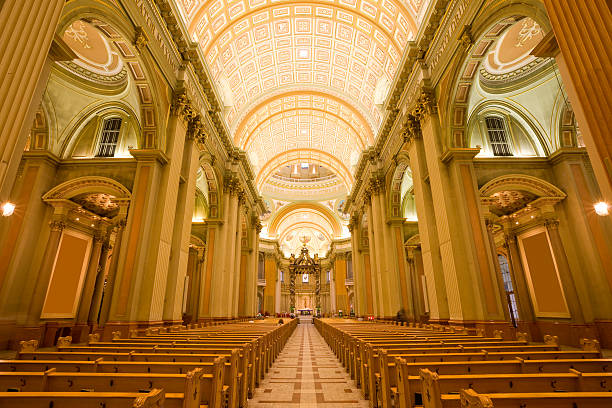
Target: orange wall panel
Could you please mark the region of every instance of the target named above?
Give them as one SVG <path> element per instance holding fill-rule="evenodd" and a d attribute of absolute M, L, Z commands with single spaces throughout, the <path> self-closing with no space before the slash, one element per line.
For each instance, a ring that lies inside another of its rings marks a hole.
<path fill-rule="evenodd" d="M 51 278 L 41 316 L 41 318 L 70 318 L 75 316 L 82 286 L 89 260 L 92 238 L 76 231 L 66 229 L 63 232 L 53 269 Z"/>

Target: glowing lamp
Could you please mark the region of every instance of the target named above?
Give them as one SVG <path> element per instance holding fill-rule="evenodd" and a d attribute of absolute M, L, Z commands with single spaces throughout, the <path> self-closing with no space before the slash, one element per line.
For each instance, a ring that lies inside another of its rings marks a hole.
<path fill-rule="evenodd" d="M 601 216 L 605 216 L 609 215 L 609 207 L 610 207 L 608 203 L 602 201 L 594 204 L 594 208 L 597 215 Z"/>
<path fill-rule="evenodd" d="M 15 208 L 15 204 L 14 204 L 10 202 L 6 202 L 0 207 L 2 210 L 2 216 L 3 216 L 7 217 L 12 215 L 14 212 Z"/>

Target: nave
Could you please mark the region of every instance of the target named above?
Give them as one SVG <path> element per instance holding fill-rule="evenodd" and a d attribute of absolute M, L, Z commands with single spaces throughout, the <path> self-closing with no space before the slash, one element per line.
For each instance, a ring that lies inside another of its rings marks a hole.
<path fill-rule="evenodd" d="M 255 393 L 253 400 L 249 402 L 248 407 L 332 407 L 336 408 L 353 407 L 368 407 L 368 403 L 356 387 L 354 382 L 339 362 L 314 326 L 309 320 L 299 324 L 276 361 Z"/>

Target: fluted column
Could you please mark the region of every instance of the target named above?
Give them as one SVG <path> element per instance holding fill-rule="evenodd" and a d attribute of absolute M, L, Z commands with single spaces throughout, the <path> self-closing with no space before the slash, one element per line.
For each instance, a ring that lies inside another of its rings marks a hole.
<path fill-rule="evenodd" d="M 35 324 L 39 322 L 42 310 L 45 300 L 46 294 L 59 245 L 62 233 L 66 225 L 63 215 L 54 219 L 49 223 L 50 231 L 42 261 L 37 278 L 36 284 L 30 302 L 28 313 L 28 318 L 27 323 L 31 325 Z"/>
<path fill-rule="evenodd" d="M 500 293 L 499 294 L 502 300 L 503 310 L 505 319 L 508 321 L 511 319 L 510 314 L 508 307 L 504 307 L 507 303 L 507 297 L 505 289 L 497 252 L 497 248 L 495 244 L 494 232 L 494 225 L 492 221 L 487 221 L 486 225 L 487 233 L 487 238 L 488 244 L 491 250 L 491 254 L 493 258 L 493 264 L 495 273 L 495 277 L 497 282 L 497 287 Z"/>
<path fill-rule="evenodd" d="M 412 175 L 416 210 L 418 219 L 418 225 L 424 273 L 426 281 L 426 288 L 428 295 L 428 303 L 430 318 L 434 320 L 449 320 L 448 300 L 446 294 L 446 286 L 443 269 L 435 217 L 433 200 L 430 186 L 426 179 L 428 172 L 423 141 L 421 135 L 420 123 L 414 116 L 409 115 L 405 125 L 406 137 Z"/>
<path fill-rule="evenodd" d="M 244 314 L 247 316 L 253 316 L 257 314 L 257 291 L 258 269 L 259 232 L 261 231 L 261 224 L 256 213 L 251 213 L 251 223 L 248 230 L 248 239 L 251 245 L 247 258 L 245 282 Z"/>
<path fill-rule="evenodd" d="M 103 244 L 95 282 L 94 286 L 94 290 L 90 304 L 90 307 L 88 319 L 88 323 L 93 326 L 98 323 L 98 315 L 100 311 L 102 297 L 104 289 L 106 266 L 108 258 L 108 254 L 111 248 L 109 241 L 109 237 L 110 233 L 108 233 Z"/>
<path fill-rule="evenodd" d="M 243 192 L 238 198 L 238 207 L 236 217 L 236 230 L 234 246 L 234 253 L 229 255 L 234 257 L 234 265 L 232 273 L 233 281 L 232 292 L 234 296 L 233 301 L 232 314 L 233 318 L 239 316 L 239 302 L 244 303 L 244 276 L 242 272 L 242 217 L 245 211 L 244 207 L 245 203 L 245 196 Z"/>
<path fill-rule="evenodd" d="M 399 308 L 404 309 L 405 315 L 409 318 L 414 318 L 415 310 L 411 297 L 413 283 L 410 276 L 410 272 L 406 260 L 404 245 L 403 219 L 393 219 L 387 228 L 391 234 L 391 250 L 393 253 L 394 267 L 390 268 L 390 272 L 395 279 L 392 283 L 393 287 L 397 288 L 395 292 L 398 296 L 398 300 Z"/>
<path fill-rule="evenodd" d="M 509 263 L 512 279 L 515 286 L 517 305 L 520 321 L 533 322 L 535 315 L 527 283 L 525 272 L 523 268 L 516 235 L 510 233 L 506 233 L 505 242 L 509 257 Z"/>
<path fill-rule="evenodd" d="M 123 238 L 123 235 L 126 224 L 126 218 L 120 218 L 116 225 L 115 240 L 113 246 L 113 250 L 106 280 L 106 285 L 104 286 L 102 303 L 99 320 L 99 325 L 104 325 L 108 319 L 116 278 Z"/>
<path fill-rule="evenodd" d="M 478 149 L 446 149 L 434 94 L 427 89 L 423 89 L 413 116 L 420 118 L 420 123 L 432 195 L 443 270 L 450 315 L 450 319 L 458 323 L 488 320 L 502 320 L 501 304 L 495 282 L 491 274 L 491 260 L 484 238 L 484 219 L 481 217 L 472 160 Z"/>
<path fill-rule="evenodd" d="M 189 255 L 189 246 L 193 213 L 193 208 L 195 204 L 195 198 L 197 171 L 199 163 L 199 150 L 196 143 L 202 143 L 205 139 L 203 120 L 198 116 L 189 118 L 187 131 L 182 154 L 182 166 L 180 172 L 183 182 L 179 184 L 178 193 L 176 200 L 174 226 L 172 236 L 172 246 L 168 268 L 164 304 L 163 319 L 168 324 L 180 323 L 182 320 L 184 292 L 184 285 Z"/>
<path fill-rule="evenodd" d="M 589 154 L 591 163 L 605 201 L 612 204 L 612 142 L 608 118 L 612 118 L 612 55 L 610 51 L 612 44 L 612 13 L 609 0 L 599 0 L 579 1 L 573 0 L 543 0 L 561 53 L 556 56 L 557 64 Z"/>
<path fill-rule="evenodd" d="M 585 323 L 584 314 L 580 303 L 575 284 L 573 279 L 565 250 L 558 231 L 559 223 L 558 219 L 546 219 L 545 224 L 550 240 L 551 245 L 561 281 L 570 313 L 574 322 L 579 323 Z"/>
<path fill-rule="evenodd" d="M 214 247 L 214 254 L 211 274 L 207 289 L 210 294 L 210 299 L 209 316 L 217 318 L 225 317 L 223 308 L 223 304 L 227 301 L 227 295 L 225 290 L 227 277 L 226 268 L 227 257 L 226 238 L 229 228 L 231 211 L 230 206 L 231 190 L 229 182 L 226 177 L 223 188 L 223 196 L 222 219 L 221 224 L 217 226 L 215 236 L 216 243 Z"/>
<path fill-rule="evenodd" d="M 374 314 L 378 317 L 384 317 L 384 310 L 382 304 L 382 300 L 384 296 L 382 292 L 380 278 L 381 269 L 380 258 L 381 256 L 379 247 L 382 247 L 382 239 L 379 239 L 377 232 L 378 227 L 374 227 L 378 218 L 376 217 L 374 209 L 374 199 L 372 194 L 366 194 L 367 205 L 366 203 L 366 210 L 368 222 L 368 229 L 370 253 L 371 279 L 373 288 L 373 296 Z"/>
<path fill-rule="evenodd" d="M 379 193 L 377 197 L 379 201 L 379 212 L 381 231 L 383 238 L 383 252 L 385 269 L 385 273 L 382 280 L 388 289 L 387 294 L 386 317 L 394 317 L 402 307 L 402 282 L 400 278 L 400 273 L 405 273 L 405 269 L 404 265 L 400 265 L 400 259 L 398 259 L 396 236 L 395 237 L 391 227 L 387 221 L 387 199 L 385 185 L 385 179 L 381 174 L 379 184 Z M 399 246 L 403 246 L 403 241 Z"/>
<path fill-rule="evenodd" d="M 225 285 L 224 284 L 225 290 L 224 313 L 223 317 L 229 318 L 234 316 L 233 311 L 233 307 L 236 295 L 236 290 L 235 286 L 236 280 L 234 267 L 236 263 L 235 257 L 236 239 L 236 233 L 239 203 L 238 188 L 236 184 L 231 194 L 229 208 L 230 217 L 228 221 L 228 226 L 225 247 L 221 249 L 225 254 L 226 262 L 224 272 L 226 276 Z"/>
<path fill-rule="evenodd" d="M 217 246 L 219 245 L 221 233 L 221 227 L 218 221 L 212 222 L 207 220 L 207 231 L 206 248 L 204 258 L 204 263 L 202 275 L 202 279 L 199 306 L 199 320 L 215 316 L 212 311 L 216 310 L 215 296 L 220 296 L 219 290 L 213 291 L 212 285 L 213 279 L 221 279 L 222 270 L 215 272 L 215 268 L 218 257 L 217 252 Z"/>
<path fill-rule="evenodd" d="M 65 0 L 4 0 L 0 12 L 0 26 L 2 30 L 0 34 L 0 81 L 0 112 L 0 201 L 7 199 L 22 155 L 27 134 L 23 131 L 31 124 L 35 110 L 39 105 L 51 64 L 47 62 L 50 48 Z"/>
<path fill-rule="evenodd" d="M 353 265 L 353 269 L 355 293 L 354 297 L 355 307 L 355 312 L 356 316 L 363 316 L 365 313 L 364 308 L 365 302 L 365 289 L 366 283 L 363 274 L 363 270 L 361 260 L 361 254 L 359 250 L 359 238 L 361 232 L 359 222 L 359 217 L 354 214 L 351 218 L 348 228 L 351 233 L 351 244 Z"/>
<path fill-rule="evenodd" d="M 90 310 L 95 289 L 95 284 L 99 269 L 100 260 L 106 236 L 105 230 L 98 230 L 94 232 L 91 252 L 80 301 L 76 321 L 77 325 L 86 325 L 88 320 Z"/>

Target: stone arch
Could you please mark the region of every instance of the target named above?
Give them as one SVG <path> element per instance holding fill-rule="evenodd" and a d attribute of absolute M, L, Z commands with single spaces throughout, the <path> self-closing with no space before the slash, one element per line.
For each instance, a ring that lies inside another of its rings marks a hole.
<path fill-rule="evenodd" d="M 390 186 L 386 189 L 389 191 L 388 200 L 388 213 L 391 218 L 403 218 L 402 209 L 402 201 L 401 188 L 404 175 L 410 164 L 407 153 L 400 152 L 397 158 L 397 164 L 393 173 L 393 175 L 390 181 Z"/>
<path fill-rule="evenodd" d="M 340 236 L 342 232 L 342 227 L 330 209 L 322 205 L 315 203 L 295 203 L 282 207 L 278 212 L 274 214 L 269 223 L 268 232 L 269 235 L 274 235 L 278 233 L 278 228 L 281 222 L 290 214 L 301 210 L 313 211 L 322 216 L 330 225 L 335 236 Z"/>
<path fill-rule="evenodd" d="M 219 195 L 221 194 L 218 176 L 208 157 L 201 157 L 200 162 L 200 167 L 202 168 L 208 187 L 208 195 L 207 199 L 208 207 L 208 219 L 218 219 L 220 216 L 220 199 Z"/>
<path fill-rule="evenodd" d="M 534 20 L 546 32 L 550 31 L 551 27 L 543 4 L 536 0 L 527 0 L 519 5 L 511 0 L 506 0 L 493 7 L 487 8 L 487 12 L 477 16 L 473 23 L 464 32 L 461 39 L 470 45 L 464 48 L 453 69 L 450 90 L 450 98 L 447 102 L 447 113 L 446 117 L 450 118 L 449 122 L 446 127 L 448 132 L 446 136 L 447 144 L 453 147 L 468 147 L 466 134 L 468 115 L 468 106 L 471 88 L 477 74 L 479 66 L 486 56 L 487 52 L 495 41 L 509 25 L 523 18 L 528 17 Z"/>
<path fill-rule="evenodd" d="M 72 202 L 72 205 L 78 205 L 104 218 L 111 218 L 126 212 L 131 199 L 131 192 L 122 184 L 114 179 L 98 176 L 85 176 L 75 178 L 64 182 L 54 187 L 42 196 L 43 201 L 53 206 L 57 203 L 67 203 Z"/>
<path fill-rule="evenodd" d="M 116 46 L 132 77 L 139 98 L 143 148 L 158 148 L 163 149 L 165 145 L 161 123 L 161 102 L 163 93 L 158 87 L 158 81 L 152 80 L 154 76 L 153 71 L 155 65 L 145 49 L 147 39 L 141 27 L 136 27 L 124 17 L 122 12 L 109 4 L 87 0 L 78 0 L 69 3 L 65 6 L 56 33 L 61 36 L 72 23 L 78 20 L 83 20 L 94 26 L 104 33 Z"/>
<path fill-rule="evenodd" d="M 527 134 L 526 135 L 534 145 L 537 156 L 547 156 L 555 149 L 555 145 L 551 146 L 543 135 L 544 130 L 528 116 L 524 110 L 520 105 L 501 100 L 487 100 L 478 104 L 472 109 L 465 127 L 466 130 L 470 130 L 475 125 L 474 122 L 476 120 L 488 111 L 497 111 L 495 116 L 505 114 L 513 118 Z M 465 143 L 468 148 L 472 145 L 471 138 L 466 135 Z"/>
<path fill-rule="evenodd" d="M 488 182 L 479 189 L 481 197 L 489 197 L 496 193 L 507 190 L 519 190 L 526 191 L 540 198 L 547 198 L 562 199 L 566 197 L 565 193 L 557 187 L 546 181 L 536 177 L 524 174 L 507 174 L 493 179 Z"/>
<path fill-rule="evenodd" d="M 136 113 L 132 107 L 122 101 L 117 100 L 112 102 L 103 102 L 94 106 L 85 112 L 79 114 L 78 118 L 68 131 L 68 136 L 65 140 L 59 152 L 60 158 L 67 158 L 72 154 L 82 135 L 82 131 L 89 125 L 91 120 L 97 115 L 106 115 L 110 113 L 116 113 L 135 127 L 136 133 L 137 144 L 136 148 L 145 148 L 144 142 L 143 129 Z"/>
<path fill-rule="evenodd" d="M 35 114 L 34 120 L 29 134 L 27 140 L 25 150 L 28 151 L 35 151 L 46 150 L 49 144 L 50 130 L 48 116 L 43 102 L 41 104 Z"/>

